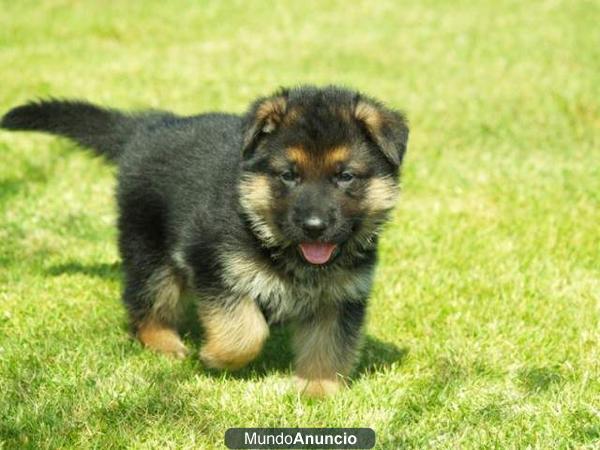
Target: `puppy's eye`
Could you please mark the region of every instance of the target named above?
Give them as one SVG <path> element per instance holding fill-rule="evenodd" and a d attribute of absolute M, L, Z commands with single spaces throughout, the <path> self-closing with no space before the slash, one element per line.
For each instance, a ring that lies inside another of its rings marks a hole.
<path fill-rule="evenodd" d="M 353 181 L 355 177 L 352 173 L 348 171 L 344 171 L 335 176 L 335 181 L 340 185 L 347 185 Z"/>
<path fill-rule="evenodd" d="M 298 180 L 298 176 L 291 170 L 289 170 L 284 172 L 280 175 L 280 179 L 287 185 L 295 185 Z"/>

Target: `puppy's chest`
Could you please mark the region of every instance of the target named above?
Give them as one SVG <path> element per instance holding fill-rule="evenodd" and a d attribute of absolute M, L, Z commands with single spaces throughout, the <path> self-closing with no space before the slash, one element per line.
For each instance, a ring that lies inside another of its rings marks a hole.
<path fill-rule="evenodd" d="M 368 295 L 371 284 L 371 269 L 356 270 L 336 269 L 319 272 L 299 278 L 282 276 L 268 265 L 238 255 L 226 263 L 224 273 L 226 286 L 238 295 L 251 297 L 268 313 L 270 321 L 277 322 L 304 316 L 309 314 L 324 305 L 363 300 Z"/>

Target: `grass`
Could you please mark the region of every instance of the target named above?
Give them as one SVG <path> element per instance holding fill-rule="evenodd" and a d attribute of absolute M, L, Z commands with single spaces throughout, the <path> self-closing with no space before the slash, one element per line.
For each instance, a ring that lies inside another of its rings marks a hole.
<path fill-rule="evenodd" d="M 381 257 L 368 320 L 366 349 L 351 390 L 323 402 L 299 398 L 290 387 L 291 361 L 286 329 L 277 330 L 262 358 L 238 375 L 206 371 L 194 357 L 174 362 L 144 350 L 127 335 L 125 313 L 119 302 L 121 277 L 115 241 L 114 169 L 80 151 L 68 142 L 39 135 L 0 133 L 0 448 L 154 447 L 159 448 L 222 448 L 225 429 L 237 426 L 369 426 L 377 431 L 378 448 L 598 448 L 600 444 L 600 43 L 600 6 L 594 1 L 482 2 L 429 0 L 418 2 L 375 1 L 229 2 L 0 1 L 0 107 L 2 111 L 35 96 L 79 97 L 122 108 L 162 107 L 185 113 L 213 110 L 242 111 L 250 100 L 281 85 L 338 83 L 356 87 L 407 111 L 413 128 L 405 169 L 403 196 L 381 243 Z M 197 350 L 199 341 L 193 332 L 185 338 Z"/>

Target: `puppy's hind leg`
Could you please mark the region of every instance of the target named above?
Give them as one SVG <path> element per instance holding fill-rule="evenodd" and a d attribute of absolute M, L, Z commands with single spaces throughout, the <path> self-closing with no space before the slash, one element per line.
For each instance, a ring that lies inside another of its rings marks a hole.
<path fill-rule="evenodd" d="M 183 285 L 180 278 L 170 266 L 166 265 L 154 270 L 141 284 L 128 279 L 125 291 L 125 301 L 128 306 L 137 335 L 142 344 L 151 349 L 178 358 L 185 357 L 187 350 L 177 332 L 175 327 L 180 309 L 180 301 Z"/>
<path fill-rule="evenodd" d="M 169 254 L 169 248 L 166 242 L 166 202 L 145 180 L 135 179 L 120 180 L 118 197 L 120 210 L 119 221 L 119 247 L 122 258 L 125 275 L 125 286 L 123 299 L 128 309 L 132 325 L 137 336 L 144 345 L 154 350 L 177 357 L 183 357 L 187 351 L 176 330 L 177 317 L 180 309 L 180 298 L 184 284 L 184 280 Z"/>

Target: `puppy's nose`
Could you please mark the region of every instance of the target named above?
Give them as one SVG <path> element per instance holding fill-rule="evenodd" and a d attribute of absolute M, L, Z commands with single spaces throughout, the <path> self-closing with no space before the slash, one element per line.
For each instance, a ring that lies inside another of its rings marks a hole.
<path fill-rule="evenodd" d="M 312 215 L 305 219 L 302 224 L 302 228 L 309 237 L 314 238 L 318 238 L 324 232 L 327 227 L 327 223 L 323 218 L 316 216 Z"/>

